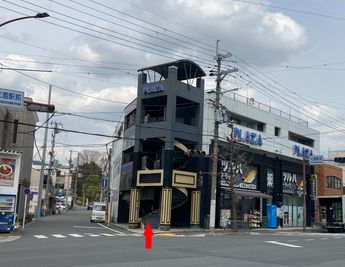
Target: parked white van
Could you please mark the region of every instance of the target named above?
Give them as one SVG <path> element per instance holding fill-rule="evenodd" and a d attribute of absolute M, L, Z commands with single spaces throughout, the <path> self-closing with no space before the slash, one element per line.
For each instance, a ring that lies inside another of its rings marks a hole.
<path fill-rule="evenodd" d="M 94 202 L 93 204 L 93 208 L 91 214 L 90 222 L 105 222 L 106 220 L 106 204 L 102 202 Z"/>

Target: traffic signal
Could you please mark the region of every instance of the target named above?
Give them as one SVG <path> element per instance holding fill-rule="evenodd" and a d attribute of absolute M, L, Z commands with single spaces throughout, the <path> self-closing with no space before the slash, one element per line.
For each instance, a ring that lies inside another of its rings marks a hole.
<path fill-rule="evenodd" d="M 334 160 L 336 162 L 341 163 L 345 163 L 345 157 L 335 157 Z"/>

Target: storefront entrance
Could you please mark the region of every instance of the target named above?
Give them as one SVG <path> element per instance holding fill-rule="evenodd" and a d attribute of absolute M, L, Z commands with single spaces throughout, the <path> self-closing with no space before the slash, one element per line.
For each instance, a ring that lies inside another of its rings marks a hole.
<path fill-rule="evenodd" d="M 303 227 L 303 198 L 301 197 L 284 195 L 283 200 L 282 214 L 283 218 L 283 227 Z"/>

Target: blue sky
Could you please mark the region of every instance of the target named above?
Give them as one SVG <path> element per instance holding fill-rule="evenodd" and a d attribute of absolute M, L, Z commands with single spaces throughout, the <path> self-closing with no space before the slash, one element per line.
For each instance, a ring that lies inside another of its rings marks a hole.
<path fill-rule="evenodd" d="M 220 40 L 222 52 L 233 52 L 233 57 L 224 65 L 237 67 L 240 71 L 223 84 L 224 89 L 241 87 L 240 94 L 249 96 L 293 114 L 302 113 L 301 118 L 308 118 L 311 126 L 321 132 L 321 152 L 326 155 L 328 150 L 345 149 L 344 136 L 344 108 L 342 104 L 345 66 L 344 42 L 345 20 L 345 1 L 326 1 L 315 0 L 247 1 L 221 0 L 214 1 L 198 0 L 183 0 L 143 1 L 139 0 L 95 1 L 56 0 L 0 0 L 0 21 L 4 21 L 23 15 L 31 15 L 37 12 L 47 12 L 52 16 L 41 20 L 33 19 L 14 22 L 1 28 L 0 37 L 1 42 L 0 61 L 5 67 L 53 70 L 53 73 L 0 71 L 1 87 L 24 91 L 26 96 L 32 96 L 35 101 L 46 102 L 49 83 L 53 84 L 53 101 L 59 112 L 69 112 L 73 114 L 110 120 L 114 122 L 87 119 L 68 115 L 56 115 L 54 121 L 62 122 L 65 128 L 111 135 L 124 105 L 116 102 L 129 103 L 136 95 L 136 70 L 142 67 L 188 57 L 200 64 L 208 72 L 212 66 L 216 40 Z M 60 133 L 57 138 L 59 144 L 105 144 L 112 139 Z M 59 160 L 67 160 L 71 147 L 58 147 Z M 103 101 L 71 93 L 65 89 L 113 101 Z M 214 86 L 214 80 L 208 78 L 206 84 L 209 89 Z M 42 140 L 42 132 L 38 132 L 38 142 Z"/>

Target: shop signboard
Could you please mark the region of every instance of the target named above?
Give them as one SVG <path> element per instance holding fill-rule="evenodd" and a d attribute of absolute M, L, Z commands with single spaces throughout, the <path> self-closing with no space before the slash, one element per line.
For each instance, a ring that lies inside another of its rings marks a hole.
<path fill-rule="evenodd" d="M 24 92 L 16 91 L 8 89 L 0 88 L 0 105 L 3 105 L 9 107 L 22 108 L 23 106 L 24 96 Z"/>
<path fill-rule="evenodd" d="M 268 168 L 267 171 L 267 191 L 270 195 L 273 191 L 274 185 L 274 173 L 273 169 Z"/>
<path fill-rule="evenodd" d="M 287 194 L 296 195 L 300 195 L 302 191 L 303 194 L 303 180 L 301 175 L 293 173 L 285 172 L 283 172 L 283 193 Z"/>
<path fill-rule="evenodd" d="M 254 190 L 258 189 L 257 188 L 257 167 L 253 165 L 249 165 L 249 166 L 239 168 L 239 170 L 235 180 L 235 187 L 238 188 Z M 228 177 L 229 167 L 229 161 L 222 161 L 221 164 L 222 169 L 221 172 L 222 180 L 221 182 L 222 186 L 229 186 L 229 182 L 230 182 Z"/>
<path fill-rule="evenodd" d="M 21 154 L 9 152 L 0 152 L 0 194 L 9 195 L 17 195 L 17 194 L 19 179 L 20 162 Z"/>

